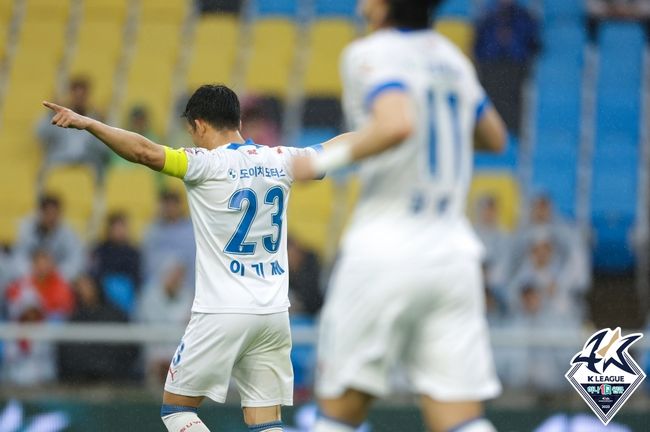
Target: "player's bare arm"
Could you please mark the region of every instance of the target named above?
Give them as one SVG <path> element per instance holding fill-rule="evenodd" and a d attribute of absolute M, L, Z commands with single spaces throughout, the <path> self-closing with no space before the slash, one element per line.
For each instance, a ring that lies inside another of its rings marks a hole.
<path fill-rule="evenodd" d="M 322 176 L 327 170 L 337 168 L 382 152 L 401 143 L 409 137 L 414 129 L 414 120 L 415 116 L 411 100 L 403 91 L 387 91 L 377 97 L 373 104 L 371 120 L 362 130 L 351 134 L 345 134 L 325 143 L 323 154 L 316 158 L 297 158 L 294 162 L 294 177 L 298 180 L 307 180 Z"/>
<path fill-rule="evenodd" d="M 157 144 L 138 134 L 118 128 L 109 126 L 97 120 L 79 114 L 68 108 L 44 100 L 43 105 L 56 113 L 51 121 L 53 125 L 64 128 L 69 128 L 87 131 L 103 142 L 114 152 L 128 161 L 144 165 L 156 171 L 162 170 L 165 164 L 166 155 L 164 146 Z"/>
<path fill-rule="evenodd" d="M 489 106 L 477 124 L 474 133 L 475 149 L 492 152 L 502 152 L 505 146 L 507 135 L 505 124 L 500 116 L 494 107 Z"/>

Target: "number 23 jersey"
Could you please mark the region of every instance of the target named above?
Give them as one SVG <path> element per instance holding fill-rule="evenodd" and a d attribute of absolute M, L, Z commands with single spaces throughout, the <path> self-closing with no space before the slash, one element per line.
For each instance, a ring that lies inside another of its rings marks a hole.
<path fill-rule="evenodd" d="M 431 30 L 405 32 L 393 29 L 378 31 L 349 45 L 342 56 L 341 71 L 344 88 L 343 103 L 348 124 L 353 129 L 362 129 L 370 119 L 372 107 L 378 96 L 388 92 L 402 92 L 408 96 L 416 120 L 414 131 L 408 139 L 393 148 L 363 161 L 360 165 L 361 194 L 350 225 L 343 240 L 342 251 L 346 258 L 375 261 L 416 260 L 435 260 L 457 251 L 481 256 L 482 249 L 465 216 L 465 204 L 472 171 L 474 129 L 489 103 L 469 60 L 445 38 Z"/>
<path fill-rule="evenodd" d="M 248 141 L 244 144 L 231 144 L 212 150 L 197 148 L 180 149 L 187 157 L 187 169 L 182 178 L 185 183 L 196 242 L 196 289 L 192 311 L 202 313 L 227 313 L 268 314 L 286 311 L 289 307 L 286 212 L 292 181 L 291 158 L 299 153 L 308 154 L 316 150 L 281 147 L 270 148 Z"/>

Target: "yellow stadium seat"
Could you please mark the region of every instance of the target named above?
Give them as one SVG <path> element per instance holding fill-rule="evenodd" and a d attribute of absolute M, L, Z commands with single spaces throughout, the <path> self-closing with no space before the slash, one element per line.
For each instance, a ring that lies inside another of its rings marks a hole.
<path fill-rule="evenodd" d="M 517 181 L 509 172 L 480 172 L 475 175 L 472 183 L 469 195 L 467 208 L 471 219 L 475 220 L 475 214 L 478 201 L 481 197 L 488 196 L 494 197 L 498 201 L 499 221 L 503 226 L 510 230 L 514 229 L 519 219 L 520 199 L 521 201 L 519 186 Z"/>
<path fill-rule="evenodd" d="M 187 79 L 189 87 L 194 88 L 202 84 L 210 82 L 219 82 L 230 84 L 232 80 L 233 67 L 236 59 L 236 54 L 238 50 L 239 26 L 238 20 L 234 17 L 222 15 L 206 15 L 200 19 L 195 32 Z"/>
<path fill-rule="evenodd" d="M 290 235 L 294 237 L 301 243 L 316 251 L 323 257 L 326 253 L 327 245 L 330 235 L 330 220 L 332 215 L 334 190 L 332 180 L 327 180 L 295 184 L 292 188 L 288 211 L 288 227 Z"/>
<path fill-rule="evenodd" d="M 281 97 L 287 93 L 295 56 L 297 32 L 295 23 L 289 20 L 277 18 L 260 20 L 254 23 L 252 33 L 252 57 L 247 67 L 245 83 L 246 90 L 250 92 L 275 95 Z"/>
<path fill-rule="evenodd" d="M 190 2 L 183 0 L 167 0 L 163 1 L 159 0 L 142 0 L 141 5 L 141 18 L 146 21 L 164 22 L 168 22 L 180 24 L 187 14 L 187 7 Z"/>
<path fill-rule="evenodd" d="M 11 0 L 0 0 L 0 61 L 2 61 L 4 57 L 6 50 L 7 39 L 9 35 L 10 22 L 12 18 L 13 10 L 13 6 L 14 2 Z"/>
<path fill-rule="evenodd" d="M 50 21 L 67 22 L 69 16 L 70 4 L 70 0 L 27 0 L 26 14 L 25 19 L 27 22 L 32 21 Z"/>
<path fill-rule="evenodd" d="M 44 191 L 59 196 L 62 202 L 66 219 L 77 232 L 80 236 L 85 236 L 92 215 L 95 197 L 95 180 L 93 170 L 84 166 L 58 166 L 52 168 L 46 173 L 44 185 Z"/>
<path fill-rule="evenodd" d="M 350 21 L 343 20 L 323 20 L 312 24 L 310 32 L 310 41 L 309 58 L 305 75 L 305 92 L 310 95 L 338 95 L 341 90 L 341 85 L 339 71 L 339 62 L 342 50 L 356 37 L 356 30 Z"/>
<path fill-rule="evenodd" d="M 435 30 L 449 39 L 469 57 L 473 58 L 473 47 L 475 35 L 474 27 L 471 23 L 464 21 L 447 19 L 449 20 L 441 20 L 436 23 Z"/>
<path fill-rule="evenodd" d="M 108 213 L 119 211 L 125 212 L 129 217 L 133 234 L 138 241 L 144 233 L 146 227 L 155 215 L 157 196 L 158 196 L 153 172 L 146 168 L 138 166 L 125 166 L 123 167 L 115 167 L 109 170 L 106 182 L 106 209 Z"/>
<path fill-rule="evenodd" d="M 128 0 L 83 0 L 83 12 L 84 20 L 103 21 L 108 21 L 118 23 L 122 23 L 126 17 L 128 9 Z"/>

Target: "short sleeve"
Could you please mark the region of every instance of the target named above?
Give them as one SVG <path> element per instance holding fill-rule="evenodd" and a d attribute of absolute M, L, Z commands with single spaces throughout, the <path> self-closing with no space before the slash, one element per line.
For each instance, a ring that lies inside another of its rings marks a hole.
<path fill-rule="evenodd" d="M 301 148 L 293 147 L 276 147 L 277 151 L 281 153 L 284 157 L 284 161 L 285 171 L 292 182 L 293 180 L 292 163 L 292 159 L 296 157 L 312 157 L 323 150 L 322 144 L 318 144 L 310 147 Z"/>
<path fill-rule="evenodd" d="M 187 157 L 187 170 L 183 179 L 186 183 L 200 183 L 212 178 L 218 177 L 224 169 L 224 155 L 216 150 L 209 150 L 201 148 L 188 148 L 183 150 Z"/>
<path fill-rule="evenodd" d="M 344 91 L 348 93 L 356 93 L 356 98 L 365 111 L 369 110 L 377 97 L 387 90 L 406 90 L 408 81 L 406 68 L 400 63 L 395 61 L 390 54 L 390 49 L 377 43 L 360 43 L 351 45 L 345 52 L 342 61 L 342 73 L 344 85 Z"/>
<path fill-rule="evenodd" d="M 473 101 L 475 109 L 475 124 L 480 121 L 487 110 L 491 105 L 491 101 L 479 81 L 475 71 L 472 66 L 469 81 L 469 85 L 467 90 L 469 93 L 469 100 Z"/>

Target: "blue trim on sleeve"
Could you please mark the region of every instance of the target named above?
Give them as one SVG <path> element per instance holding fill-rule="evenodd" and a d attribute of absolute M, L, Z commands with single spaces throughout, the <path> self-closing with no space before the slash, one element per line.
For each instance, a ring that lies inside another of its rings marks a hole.
<path fill-rule="evenodd" d="M 388 81 L 373 88 L 368 94 L 365 99 L 365 105 L 366 109 L 369 109 L 376 98 L 385 91 L 392 90 L 406 91 L 407 87 L 403 82 L 399 81 Z"/>
<path fill-rule="evenodd" d="M 476 111 L 476 123 L 477 123 L 481 120 L 487 109 L 487 108 L 491 106 L 491 102 L 489 98 L 490 97 L 485 96 L 477 106 Z"/>
<path fill-rule="evenodd" d="M 283 422 L 281 421 L 273 421 L 275 422 L 262 423 L 264 424 L 250 425 L 249 427 L 249 431 L 252 432 L 261 432 L 274 428 L 279 428 L 282 430 L 283 426 Z"/>
<path fill-rule="evenodd" d="M 312 148 L 318 153 L 322 153 L 324 150 L 324 149 L 322 144 L 316 144 L 312 146 L 309 147 Z"/>
<path fill-rule="evenodd" d="M 169 415 L 178 413 L 185 412 L 197 413 L 197 408 L 195 407 L 184 406 L 163 404 L 161 407 L 161 412 L 160 416 L 165 417 Z"/>
<path fill-rule="evenodd" d="M 246 139 L 244 143 L 243 144 L 239 143 L 232 143 L 230 144 L 226 147 L 227 149 L 236 150 L 244 146 L 253 146 L 257 148 L 262 147 L 262 146 L 257 144 L 251 139 Z"/>

